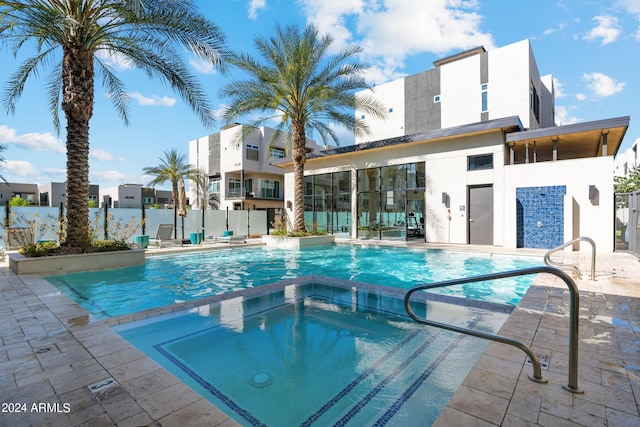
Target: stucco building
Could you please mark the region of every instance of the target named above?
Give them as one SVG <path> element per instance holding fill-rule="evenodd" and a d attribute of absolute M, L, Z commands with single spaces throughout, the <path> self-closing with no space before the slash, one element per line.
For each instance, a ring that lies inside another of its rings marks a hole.
<path fill-rule="evenodd" d="M 579 236 L 588 236 L 596 241 L 599 251 L 613 251 L 613 159 L 626 133 L 630 117 L 620 117 L 558 127 L 554 122 L 553 76 L 541 76 L 528 40 L 489 51 L 479 48 L 436 61 L 433 69 L 386 84 L 358 94 L 378 97 L 389 110 L 389 118 L 383 121 L 355 112 L 370 125 L 372 132 L 368 140 L 358 139 L 356 145 L 310 154 L 305 166 L 306 193 L 305 218 L 309 228 L 314 224 L 333 233 L 345 233 L 355 238 L 376 239 L 425 239 L 430 242 L 497 245 L 509 247 L 550 248 Z M 282 162 L 285 172 L 285 202 L 293 199 L 293 170 L 291 162 Z"/>
<path fill-rule="evenodd" d="M 273 164 L 289 156 L 287 148 L 286 135 L 282 134 L 278 137 L 275 130 L 265 126 L 251 130 L 246 125 L 232 124 L 223 128 L 220 132 L 189 141 L 189 163 L 202 171 L 206 181 L 203 185 L 203 190 L 198 195 L 198 184 L 191 180 L 189 187 L 189 198 L 195 208 L 200 208 L 201 200 L 206 200 L 204 208 L 238 210 L 239 209 L 279 209 L 283 207 L 284 194 L 282 169 Z M 307 140 L 308 151 L 312 152 L 321 148 L 312 140 Z"/>

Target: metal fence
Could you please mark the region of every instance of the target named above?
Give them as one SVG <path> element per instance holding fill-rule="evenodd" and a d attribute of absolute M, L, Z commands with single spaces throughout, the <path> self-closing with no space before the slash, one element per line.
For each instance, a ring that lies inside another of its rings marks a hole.
<path fill-rule="evenodd" d="M 628 251 L 640 257 L 640 190 L 633 193 L 619 193 L 615 195 L 615 222 L 616 226 L 615 231 L 615 251 Z"/>
<path fill-rule="evenodd" d="M 187 210 L 186 218 L 180 217 L 174 209 L 132 208 L 89 208 L 89 214 L 91 235 L 95 239 L 115 239 L 133 243 L 137 235 L 147 235 L 154 238 L 159 224 L 174 224 L 174 239 L 189 239 L 192 233 L 204 232 L 204 236 L 220 236 L 226 231 L 232 231 L 236 235 L 258 235 L 267 234 L 269 229 L 266 210 Z M 64 229 L 64 209 L 47 207 L 30 206 L 26 207 L 5 207 L 0 236 L 0 245 L 6 249 L 15 248 L 23 244 L 49 240 L 59 241 Z"/>

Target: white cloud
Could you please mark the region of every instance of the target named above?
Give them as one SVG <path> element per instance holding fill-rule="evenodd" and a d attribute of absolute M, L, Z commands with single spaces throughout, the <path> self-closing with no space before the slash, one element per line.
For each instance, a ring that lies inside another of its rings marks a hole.
<path fill-rule="evenodd" d="M 66 148 L 64 143 L 58 138 L 49 133 L 29 133 L 18 135 L 15 130 L 5 125 L 0 125 L 0 144 L 14 145 L 18 147 L 34 151 L 52 151 L 60 153 L 66 153 Z"/>
<path fill-rule="evenodd" d="M 577 93 L 576 95 L 576 99 L 579 101 L 584 101 L 588 99 L 587 95 L 586 95 L 582 93 Z"/>
<path fill-rule="evenodd" d="M 614 79 L 602 73 L 594 72 L 596 73 L 583 74 L 583 79 L 586 83 L 588 88 L 592 91 L 595 96 L 600 97 L 608 97 L 621 92 L 626 84 L 622 82 L 618 82 Z"/>
<path fill-rule="evenodd" d="M 112 182 L 116 183 L 129 182 L 129 176 L 120 172 L 116 171 L 91 171 L 90 174 L 90 180 L 93 182 Z"/>
<path fill-rule="evenodd" d="M 257 14 L 259 10 L 264 10 L 266 7 L 266 0 L 251 0 L 249 3 L 249 18 L 253 20 L 257 20 Z"/>
<path fill-rule="evenodd" d="M 217 73 L 216 69 L 211 63 L 200 58 L 193 58 L 189 60 L 189 64 L 198 72 L 202 74 L 208 75 L 212 75 Z"/>
<path fill-rule="evenodd" d="M 39 173 L 36 169 L 32 163 L 26 161 L 18 160 L 5 160 L 2 164 L 2 168 L 0 169 L 0 173 L 6 176 L 10 174 L 21 177 L 32 177 L 38 175 Z"/>
<path fill-rule="evenodd" d="M 562 83 L 554 77 L 553 79 L 553 83 L 555 98 L 562 98 L 567 96 L 566 92 L 564 92 L 564 87 L 563 89 L 564 84 Z"/>
<path fill-rule="evenodd" d="M 176 102 L 176 98 L 171 98 L 166 96 L 160 97 L 153 95 L 149 97 L 141 94 L 137 92 L 133 92 L 127 94 L 130 98 L 135 99 L 140 106 L 158 106 L 169 107 L 173 106 Z"/>
<path fill-rule="evenodd" d="M 616 41 L 621 32 L 619 28 L 619 23 L 617 18 L 609 15 L 595 16 L 592 20 L 597 23 L 596 27 L 591 30 L 584 38 L 587 40 L 592 40 L 601 39 L 601 45 L 605 45 Z"/>
<path fill-rule="evenodd" d="M 316 24 L 321 34 L 329 33 L 335 38 L 334 47 L 340 49 L 355 41 L 363 48 L 370 64 L 376 64 L 378 71 L 374 73 L 385 77 L 377 81 L 387 81 L 397 73 L 396 69 L 403 67 L 406 56 L 424 53 L 434 53 L 440 55 L 456 50 L 464 50 L 482 45 L 489 50 L 495 47 L 492 36 L 479 30 L 483 16 L 476 13 L 478 1 L 450 0 L 328 0 L 320 2 L 313 0 L 302 0 L 307 20 Z M 357 34 L 352 34 L 346 26 L 347 20 L 355 23 Z"/>
<path fill-rule="evenodd" d="M 571 115 L 569 108 L 564 106 L 555 106 L 555 122 L 557 126 L 572 124 L 577 123 L 583 120 L 575 116 Z"/>
<path fill-rule="evenodd" d="M 633 15 L 640 15 L 640 2 L 637 0 L 618 0 L 615 5 L 623 9 L 629 13 Z"/>
<path fill-rule="evenodd" d="M 547 29 L 542 33 L 545 35 L 549 35 L 558 32 L 560 32 L 566 28 L 567 24 L 565 22 L 561 22 L 555 27 L 551 27 Z"/>
<path fill-rule="evenodd" d="M 129 59 L 116 52 L 105 50 L 100 50 L 96 52 L 96 56 L 105 64 L 120 71 L 129 70 L 135 68 L 134 63 Z"/>
<path fill-rule="evenodd" d="M 90 151 L 90 155 L 91 159 L 99 161 L 103 161 L 118 160 L 123 161 L 124 159 L 122 158 L 116 159 L 114 155 L 110 152 L 102 149 L 96 148 L 91 148 Z"/>

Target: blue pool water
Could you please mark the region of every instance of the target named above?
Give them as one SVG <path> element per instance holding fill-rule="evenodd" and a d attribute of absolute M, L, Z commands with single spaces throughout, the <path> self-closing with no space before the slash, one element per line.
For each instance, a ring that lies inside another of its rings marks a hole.
<path fill-rule="evenodd" d="M 228 300 L 199 307 L 188 312 L 128 324 L 115 328 L 120 334 L 234 419 L 245 426 L 292 426 L 361 425 L 390 426 L 431 425 L 487 346 L 488 341 L 420 325 L 407 318 L 402 300 L 376 291 L 351 290 L 348 285 L 340 287 L 312 284 L 285 286 L 276 291 L 263 287 L 263 294 L 249 298 L 231 294 Z M 428 301 L 415 303 L 413 310 L 434 320 L 495 333 L 507 318 L 504 314 Z"/>
<path fill-rule="evenodd" d="M 420 284 L 455 278 L 541 265 L 543 260 L 535 258 L 429 250 L 418 250 L 389 247 L 365 247 L 357 245 L 332 245 L 303 249 L 299 251 L 257 248 L 232 248 L 150 258 L 144 265 L 104 271 L 77 273 L 45 277 L 48 281 L 72 298 L 94 316 L 100 318 L 122 315 L 275 282 L 314 274 L 405 289 Z M 477 283 L 432 291 L 485 301 L 516 305 L 528 288 L 534 276 L 499 280 L 493 283 Z"/>

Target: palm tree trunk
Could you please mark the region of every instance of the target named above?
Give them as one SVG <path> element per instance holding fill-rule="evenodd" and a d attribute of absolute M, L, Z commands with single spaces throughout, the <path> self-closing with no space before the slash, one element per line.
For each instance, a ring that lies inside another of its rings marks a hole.
<path fill-rule="evenodd" d="M 293 224 L 294 232 L 300 232 L 305 230 L 304 213 L 304 166 L 306 162 L 306 138 L 304 125 L 292 124 L 292 159 L 294 163 L 294 219 Z"/>
<path fill-rule="evenodd" d="M 92 115 L 94 99 L 94 85 L 93 52 L 82 48 L 75 48 L 71 46 L 64 49 L 62 66 L 63 92 L 62 108 L 67 120 L 67 181 L 66 185 L 67 213 L 67 227 L 64 245 L 85 250 L 90 246 L 88 202 L 89 188 L 89 121 Z"/>

